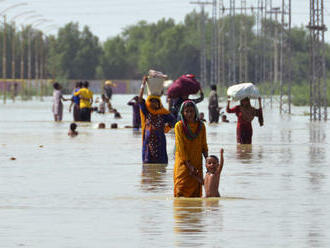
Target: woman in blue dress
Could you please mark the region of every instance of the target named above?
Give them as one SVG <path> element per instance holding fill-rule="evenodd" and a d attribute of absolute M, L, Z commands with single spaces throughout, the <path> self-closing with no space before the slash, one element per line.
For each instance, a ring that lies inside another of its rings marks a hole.
<path fill-rule="evenodd" d="M 161 100 L 159 96 L 148 96 L 146 100 L 143 99 L 143 95 L 145 86 L 147 79 L 146 75 L 143 79 L 139 96 L 140 111 L 141 117 L 142 139 L 143 143 L 142 154 L 142 159 L 143 163 L 147 164 L 151 163 L 164 164 L 168 164 L 168 158 L 166 148 L 166 140 L 165 133 L 169 131 L 171 127 L 174 127 L 176 120 L 174 116 L 166 109 L 162 105 Z"/>

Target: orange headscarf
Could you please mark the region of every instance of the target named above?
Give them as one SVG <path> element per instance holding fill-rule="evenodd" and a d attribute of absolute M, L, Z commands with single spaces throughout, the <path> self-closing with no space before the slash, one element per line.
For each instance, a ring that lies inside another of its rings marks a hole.
<path fill-rule="evenodd" d="M 145 103 L 148 112 L 154 115 L 163 115 L 170 114 L 170 112 L 166 109 L 163 106 L 161 102 L 161 98 L 158 96 L 149 95 L 146 100 Z M 155 110 L 156 109 L 151 108 L 151 100 L 154 99 L 158 100 L 160 104 L 160 108 Z M 145 125 L 145 116 L 141 110 L 140 109 L 141 123 L 142 133 L 144 133 Z M 164 131 L 166 133 L 171 129 L 169 126 L 165 126 Z"/>

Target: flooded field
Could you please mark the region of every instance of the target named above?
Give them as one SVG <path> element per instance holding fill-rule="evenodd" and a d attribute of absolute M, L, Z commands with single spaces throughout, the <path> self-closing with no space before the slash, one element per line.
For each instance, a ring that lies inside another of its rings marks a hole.
<path fill-rule="evenodd" d="M 36 248 L 63 247 L 68 248 L 95 247 L 258 247 L 330 247 L 330 184 L 329 147 L 330 127 L 329 122 L 310 122 L 309 117 L 302 115 L 308 108 L 294 108 L 292 117 L 286 115 L 280 116 L 278 108 L 265 105 L 265 126 L 260 128 L 255 119 L 253 145 L 246 147 L 235 145 L 236 116 L 228 115 L 230 122 L 207 126 L 207 135 L 210 154 L 217 154 L 223 146 L 225 161 L 220 186 L 221 199 L 173 199 L 173 161 L 174 136 L 173 131 L 167 135 L 169 165 L 143 166 L 141 162 L 141 133 L 123 127 L 131 124 L 132 108 L 126 104 L 132 95 L 114 95 L 113 105 L 121 112 L 123 119 L 115 120 L 112 114 L 101 115 L 93 114 L 91 124 L 78 124 L 79 136 L 70 139 L 67 134 L 72 117 L 68 110 L 69 103 L 65 103 L 64 122 L 54 124 L 51 109 L 51 98 L 45 98 L 43 102 L 37 101 L 0 103 L 0 247 L 31 247 Z M 105 122 L 108 128 L 104 130 L 95 129 L 98 122 Z M 207 115 L 207 100 L 197 106 Z M 118 123 L 119 129 L 109 129 L 110 123 Z"/>

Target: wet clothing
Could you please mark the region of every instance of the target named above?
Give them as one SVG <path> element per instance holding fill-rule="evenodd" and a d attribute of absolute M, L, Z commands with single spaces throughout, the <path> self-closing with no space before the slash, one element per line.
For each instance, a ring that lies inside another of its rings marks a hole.
<path fill-rule="evenodd" d="M 76 96 L 73 94 L 77 92 L 81 89 L 79 88 L 75 88 L 73 92 L 72 93 L 73 97 L 72 95 L 72 100 L 75 104 L 79 105 L 80 103 L 80 97 L 78 96 Z"/>
<path fill-rule="evenodd" d="M 104 94 L 107 99 L 111 100 L 113 92 L 112 89 L 113 88 L 109 85 L 105 85 L 104 88 Z"/>
<path fill-rule="evenodd" d="M 138 129 L 142 126 L 141 125 L 140 110 L 139 103 L 137 102 L 132 101 L 127 104 L 131 106 L 132 106 L 133 112 L 133 120 L 132 122 L 133 128 Z"/>
<path fill-rule="evenodd" d="M 58 120 L 61 121 L 63 116 L 63 107 L 62 98 L 62 94 L 60 90 L 54 90 L 53 93 L 53 100 L 52 111 L 54 115 L 58 116 Z"/>
<path fill-rule="evenodd" d="M 74 96 L 79 96 L 80 98 L 80 108 L 91 108 L 93 96 L 93 92 L 87 88 L 80 88 L 76 93 L 75 91 Z"/>
<path fill-rule="evenodd" d="M 93 92 L 91 91 L 87 88 L 82 88 L 73 94 L 75 95 L 73 96 L 79 96 L 80 98 L 80 106 L 79 104 L 80 110 L 80 121 L 89 122 L 91 121 L 91 111 L 93 96 Z"/>
<path fill-rule="evenodd" d="M 73 95 L 71 100 L 74 102 L 73 111 L 73 117 L 74 121 L 80 121 L 80 98 L 79 96 L 75 96 L 74 93 L 78 92 L 80 89 L 81 88 L 77 88 L 72 92 L 72 96 Z"/>
<path fill-rule="evenodd" d="M 143 100 L 140 104 L 139 103 L 141 116 L 142 138 L 143 145 L 142 150 L 142 159 L 143 163 L 149 163 L 166 164 L 168 163 L 168 159 L 166 147 L 166 139 L 165 135 L 166 129 L 165 124 L 168 123 L 170 127 L 174 127 L 175 123 L 175 119 L 173 115 L 168 111 L 162 107 L 158 110 L 153 110 L 148 107 L 148 103 L 150 99 L 148 96 L 147 101 Z"/>
<path fill-rule="evenodd" d="M 228 113 L 235 113 L 238 118 L 237 125 L 236 134 L 237 132 L 237 143 L 242 144 L 250 144 L 252 143 L 252 139 L 253 131 L 251 122 L 255 116 L 259 117 L 262 115 L 262 111 L 260 109 L 256 109 L 250 106 L 248 110 L 247 110 L 239 105 L 235 106 L 235 107 L 226 109 Z"/>
<path fill-rule="evenodd" d="M 208 150 L 206 139 L 206 129 L 204 124 L 199 121 L 188 125 L 192 132 L 199 135 L 192 137 L 188 136 L 187 137 L 183 121 L 178 121 L 175 126 L 175 145 L 176 149 L 175 154 L 174 177 L 174 197 L 202 197 L 202 186 L 198 180 L 189 174 L 189 171 L 184 162 L 187 161 L 198 170 L 198 176 L 201 180 L 203 177 L 203 171 L 202 164 L 203 166 L 202 156 L 203 152 L 207 152 Z M 200 130 L 198 133 L 198 129 Z"/>
<path fill-rule="evenodd" d="M 90 122 L 91 120 L 91 108 L 81 108 L 80 111 L 80 121 L 85 122 Z"/>
<path fill-rule="evenodd" d="M 217 94 L 215 90 L 211 90 L 209 97 L 209 103 L 208 107 L 209 113 L 209 122 L 212 123 L 218 123 L 219 119 L 219 109 L 218 98 Z"/>
<path fill-rule="evenodd" d="M 79 104 L 74 103 L 73 112 L 73 118 L 75 122 L 78 121 L 80 121 L 80 109 Z"/>

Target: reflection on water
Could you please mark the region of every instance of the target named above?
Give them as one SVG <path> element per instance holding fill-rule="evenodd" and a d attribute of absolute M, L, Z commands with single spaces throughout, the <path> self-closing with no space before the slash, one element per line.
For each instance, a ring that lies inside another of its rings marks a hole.
<path fill-rule="evenodd" d="M 174 198 L 173 202 L 174 224 L 174 231 L 176 235 L 176 247 L 191 247 L 208 246 L 216 241 L 214 240 L 207 240 L 208 233 L 212 233 L 216 235 L 222 230 L 223 226 L 223 219 L 219 203 L 221 198 Z"/>
<path fill-rule="evenodd" d="M 309 128 L 309 139 L 312 144 L 310 147 L 310 151 L 309 151 L 311 163 L 312 162 L 322 163 L 326 158 L 326 152 L 324 147 L 318 144 L 322 144 L 326 142 L 326 134 L 324 128 L 322 124 L 317 122 L 311 122 Z"/>
<path fill-rule="evenodd" d="M 149 191 L 162 192 L 167 187 L 166 176 L 166 170 L 167 164 L 144 164 L 142 165 L 141 186 L 144 191 Z"/>
<path fill-rule="evenodd" d="M 250 164 L 253 156 L 252 149 L 252 145 L 250 144 L 237 144 L 237 150 L 236 148 L 237 154 L 237 159 L 241 160 L 242 163 L 246 164 Z"/>
<path fill-rule="evenodd" d="M 202 222 L 203 214 L 202 216 L 203 208 L 203 204 L 202 200 L 198 199 L 194 200 L 194 199 L 191 200 L 183 198 L 175 198 L 173 202 L 173 208 L 175 224 L 174 225 L 174 232 L 179 234 L 176 239 L 176 246 L 181 247 L 188 247 L 202 245 L 203 243 L 202 237 L 203 237 L 202 233 L 205 227 Z"/>
<path fill-rule="evenodd" d="M 51 99 L 46 97 L 44 102 L 21 102 L 0 104 L 0 247 L 16 247 L 20 245 L 36 248 L 75 247 L 249 247 L 257 248 L 272 247 L 330 247 L 330 209 L 329 150 L 330 122 L 309 122 L 309 118 L 299 115 L 284 119 L 279 116 L 278 109 L 264 109 L 265 126 L 260 128 L 255 123 L 253 145 L 236 145 L 236 124 L 231 122 L 226 124 L 207 125 L 207 137 L 210 154 L 219 155 L 219 148 L 223 146 L 225 161 L 219 189 L 223 197 L 219 199 L 197 199 L 173 198 L 173 169 L 174 165 L 173 150 L 175 137 L 173 131 L 167 134 L 168 165 L 141 165 L 141 133 L 123 126 L 131 124 L 132 110 L 126 103 L 133 97 L 129 95 L 119 96 L 114 94 L 113 105 L 122 113 L 123 119 L 114 121 L 113 115 L 93 115 L 91 124 L 78 123 L 79 136 L 70 139 L 67 134 L 72 115 L 67 112 L 69 103 L 65 102 L 64 122 L 54 124 L 51 109 Z M 99 122 L 109 123 L 118 122 L 118 130 L 94 128 Z M 197 105 L 201 112 L 207 113 L 207 100 Z M 296 108 L 303 113 L 306 109 Z"/>

